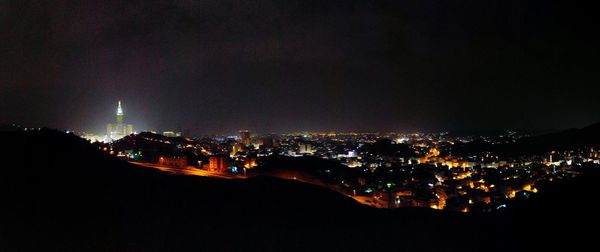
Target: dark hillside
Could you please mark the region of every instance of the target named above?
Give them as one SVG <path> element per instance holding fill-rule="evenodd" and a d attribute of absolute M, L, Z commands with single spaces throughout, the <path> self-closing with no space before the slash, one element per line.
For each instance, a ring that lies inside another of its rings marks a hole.
<path fill-rule="evenodd" d="M 3 163 L 0 176 L 0 197 L 3 202 L 0 213 L 0 251 L 160 251 L 257 250 L 279 251 L 300 250 L 308 251 L 323 250 L 369 251 L 377 250 L 440 251 L 525 250 L 526 245 L 538 244 L 551 246 L 539 238 L 560 234 L 561 240 L 556 240 L 554 246 L 570 244 L 573 249 L 588 242 L 587 236 L 571 236 L 575 228 L 595 227 L 596 221 L 588 221 L 590 210 L 579 211 L 579 207 L 590 206 L 592 192 L 589 187 L 573 188 L 582 195 L 569 201 L 558 200 L 572 205 L 560 207 L 553 211 L 545 210 L 556 205 L 555 191 L 548 191 L 547 198 L 541 196 L 532 207 L 527 201 L 517 209 L 496 214 L 480 215 L 445 212 L 423 209 L 398 209 L 393 211 L 365 207 L 338 193 L 319 187 L 292 181 L 261 177 L 243 180 L 225 180 L 199 177 L 175 176 L 132 165 L 107 155 L 78 137 L 51 130 L 0 133 Z M 550 229 L 540 226 L 548 223 L 553 223 Z"/>
<path fill-rule="evenodd" d="M 572 129 L 546 134 L 522 138 L 513 143 L 497 144 L 493 145 L 480 139 L 467 143 L 459 143 L 453 146 L 453 153 L 460 155 L 474 155 L 485 151 L 489 151 L 507 156 L 515 156 L 535 154 L 546 154 L 551 151 L 570 150 L 593 146 L 600 146 L 600 123 L 598 123 L 579 129 Z"/>

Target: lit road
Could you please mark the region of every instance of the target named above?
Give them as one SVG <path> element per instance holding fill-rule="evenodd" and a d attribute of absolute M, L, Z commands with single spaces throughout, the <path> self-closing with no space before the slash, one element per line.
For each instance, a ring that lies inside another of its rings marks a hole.
<path fill-rule="evenodd" d="M 387 208 L 388 206 L 388 202 L 377 199 L 373 197 L 365 196 L 355 196 L 347 195 L 355 200 L 360 203 L 366 205 L 379 208 Z"/>
<path fill-rule="evenodd" d="M 145 167 L 152 168 L 171 173 L 172 174 L 187 175 L 198 176 L 209 177 L 229 179 L 238 178 L 245 178 L 245 176 L 238 175 L 238 176 L 231 175 L 215 172 L 204 170 L 202 170 L 192 166 L 178 167 L 161 165 L 152 163 L 130 162 L 130 163 L 141 166 Z"/>
<path fill-rule="evenodd" d="M 227 179 L 246 178 L 246 176 L 240 175 L 235 176 L 233 175 L 204 170 L 202 170 L 192 166 L 178 167 L 162 165 L 152 163 L 134 162 L 128 161 L 130 163 L 144 167 L 157 169 L 166 172 L 173 174 L 180 175 L 185 175 L 198 176 Z M 304 180 L 294 177 L 279 176 L 279 178 L 292 180 L 296 180 L 305 183 L 312 184 L 325 187 L 338 192 L 353 199 L 362 204 L 374 207 L 381 208 L 387 208 L 387 202 L 376 199 L 372 197 L 360 196 L 353 196 L 345 193 L 333 187 L 326 185 L 322 183 L 317 183 L 312 181 Z"/>

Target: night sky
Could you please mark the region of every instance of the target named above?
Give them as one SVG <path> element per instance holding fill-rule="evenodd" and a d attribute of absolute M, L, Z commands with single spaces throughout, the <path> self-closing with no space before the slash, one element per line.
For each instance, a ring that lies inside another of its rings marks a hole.
<path fill-rule="evenodd" d="M 429 131 L 477 129 L 560 129 L 600 122 L 600 93 L 598 68 L 597 9 L 572 1 L 559 2 L 514 0 L 484 1 L 399 1 L 300 0 L 136 1 L 0 1 L 0 122 L 104 133 L 106 124 L 114 121 L 117 100 L 122 100 L 127 122 L 134 124 L 135 130 L 162 130 L 190 128 L 194 134 L 229 133 L 245 128 L 258 132 L 287 132 L 300 130 Z"/>

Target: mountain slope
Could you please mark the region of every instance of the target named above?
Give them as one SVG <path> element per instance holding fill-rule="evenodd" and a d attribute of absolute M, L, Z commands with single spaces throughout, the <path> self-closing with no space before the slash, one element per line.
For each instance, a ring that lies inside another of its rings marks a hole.
<path fill-rule="evenodd" d="M 563 131 L 541 135 L 522 138 L 513 143 L 499 144 L 494 145 L 481 139 L 476 140 L 468 143 L 458 143 L 453 146 L 453 153 L 463 155 L 471 155 L 479 153 L 483 151 L 489 151 L 500 154 L 510 156 L 516 156 L 532 154 L 546 154 L 551 151 L 556 150 L 571 150 L 584 147 L 596 146 L 600 146 L 600 123 L 598 123 L 579 129 L 571 129 Z"/>
<path fill-rule="evenodd" d="M 526 204 L 520 210 L 486 215 L 442 212 L 426 209 L 377 209 L 365 207 L 342 195 L 316 186 L 291 181 L 260 177 L 244 180 L 230 180 L 170 175 L 129 164 L 107 155 L 78 137 L 51 130 L 41 131 L 0 133 L 3 163 L 0 175 L 0 197 L 3 201 L 0 211 L 0 251 L 187 251 L 210 250 L 299 250 L 303 251 L 330 250 L 363 251 L 367 250 L 482 251 L 525 250 L 525 246 L 540 243 L 529 239 L 573 228 L 569 222 L 558 222 L 552 230 L 536 227 L 550 216 Z M 565 209 L 563 214 L 572 214 L 575 210 Z M 575 220 L 582 220 L 585 216 L 570 216 Z M 533 229 L 539 232 L 533 236 L 528 231 Z M 563 242 L 569 245 L 572 239 Z"/>

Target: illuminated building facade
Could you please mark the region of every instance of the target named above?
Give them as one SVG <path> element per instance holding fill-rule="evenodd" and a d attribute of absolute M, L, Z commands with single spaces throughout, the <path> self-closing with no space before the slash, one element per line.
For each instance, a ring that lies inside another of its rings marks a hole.
<path fill-rule="evenodd" d="M 163 134 L 164 136 L 169 137 L 181 137 L 181 132 L 169 131 L 164 131 Z"/>
<path fill-rule="evenodd" d="M 241 145 L 236 143 L 232 146 L 232 150 L 230 154 L 231 157 L 235 156 L 238 152 L 242 151 L 243 149 Z"/>
<path fill-rule="evenodd" d="M 314 151 L 311 144 L 299 144 L 299 153 L 302 154 L 310 154 L 314 153 Z"/>
<path fill-rule="evenodd" d="M 210 171 L 214 171 L 223 172 L 228 168 L 228 161 L 227 157 L 223 156 L 213 156 L 209 158 L 209 167 L 208 167 Z"/>
<path fill-rule="evenodd" d="M 124 123 L 124 115 L 123 110 L 121 106 L 121 101 L 118 101 L 118 104 L 116 116 L 116 122 L 113 124 L 108 124 L 107 127 L 107 135 L 109 140 L 116 140 L 124 137 L 133 133 L 133 125 Z"/>

